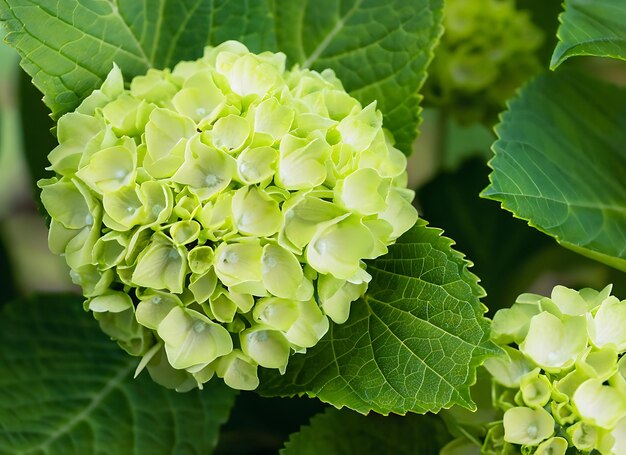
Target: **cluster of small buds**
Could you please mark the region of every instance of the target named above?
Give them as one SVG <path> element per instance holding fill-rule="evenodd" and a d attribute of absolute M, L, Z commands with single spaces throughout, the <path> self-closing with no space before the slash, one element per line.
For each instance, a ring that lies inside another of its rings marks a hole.
<path fill-rule="evenodd" d="M 543 41 L 542 31 L 531 22 L 527 13 L 516 9 L 514 0 L 446 0 L 444 11 L 444 32 L 430 68 L 425 94 L 425 102 L 448 110 L 463 122 L 492 121 L 502 109 L 506 100 L 513 96 L 516 89 L 531 76 L 540 70 L 541 66 L 536 53 Z"/>
<path fill-rule="evenodd" d="M 83 288 L 86 309 L 92 311 L 102 329 L 132 355 L 141 356 L 137 374 L 145 367 L 156 382 L 181 391 L 200 386 L 215 374 L 236 390 L 257 388 L 259 366 L 284 372 L 291 354 L 304 352 L 318 343 L 329 328 L 329 319 L 339 324 L 347 321 L 351 303 L 364 294 L 370 278 L 363 261 L 381 256 L 394 241 L 414 224 L 418 216 L 411 204 L 414 193 L 406 188 L 406 159 L 382 124 L 382 118 L 374 103 L 365 107 L 346 93 L 331 69 L 320 73 L 297 67 L 286 72 L 284 53 L 253 54 L 240 42 L 231 41 L 206 49 L 202 58 L 177 64 L 171 71 L 150 69 L 146 75 L 135 77 L 126 90 L 121 72 L 115 65 L 103 84 L 75 110 L 58 119 L 58 146 L 48 155 L 55 177 L 40 182 L 42 201 L 51 218 L 49 244 L 53 252 L 65 255 L 73 280 Z"/>
<path fill-rule="evenodd" d="M 626 325 L 626 300 L 622 301 L 610 295 L 611 285 L 599 292 L 591 289 L 574 290 L 556 285 L 549 298 L 533 294 L 522 294 L 511 308 L 500 310 L 494 315 L 491 338 L 503 348 L 505 356 L 490 359 L 484 364 L 494 380 L 494 406 L 504 412 L 502 421 L 492 425 L 487 433 L 483 452 L 497 454 L 517 453 L 547 455 L 564 455 L 568 450 L 586 453 L 594 451 L 603 455 L 621 455 L 626 453 Z"/>

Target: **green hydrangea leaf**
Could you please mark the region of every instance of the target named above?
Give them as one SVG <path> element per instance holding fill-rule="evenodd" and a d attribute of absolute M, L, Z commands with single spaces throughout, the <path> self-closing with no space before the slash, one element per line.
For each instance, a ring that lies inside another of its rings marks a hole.
<path fill-rule="evenodd" d="M 98 330 L 96 321 L 82 311 L 80 298 L 59 296 L 41 296 L 27 300 L 14 302 L 3 307 L 0 319 L 0 446 L 0 452 L 13 454 L 40 453 L 75 455 L 90 453 L 147 453 L 155 454 L 186 453 L 210 453 L 216 444 L 220 425 L 226 421 L 236 393 L 219 382 L 210 382 L 203 390 L 180 394 L 155 384 L 145 372 L 136 379 L 131 379 L 138 361 L 128 356 Z"/>
<path fill-rule="evenodd" d="M 626 60 L 626 30 L 623 25 L 626 21 L 626 3 L 612 0 L 595 0 L 591 3 L 587 0 L 565 0 L 565 11 L 559 18 L 561 24 L 557 32 L 560 41 L 557 45 L 552 56 L 551 65 L 553 70 L 570 57 L 580 55 L 589 55 L 616 58 Z"/>
<path fill-rule="evenodd" d="M 562 71 L 540 77 L 525 87 L 518 98 L 512 101 L 497 130 L 499 139 L 494 145 L 495 157 L 489 162 L 493 171 L 490 176 L 491 184 L 483 191 L 482 196 L 501 202 L 503 207 L 541 231 L 554 237 L 561 245 L 626 272 L 626 251 L 623 247 L 626 228 L 625 210 L 626 188 L 623 184 L 623 176 L 626 172 L 626 150 L 623 146 L 626 142 L 626 91 L 577 73 Z M 594 127 L 589 121 L 594 118 Z"/>
<path fill-rule="evenodd" d="M 365 297 L 352 303 L 349 319 L 342 325 L 332 325 L 324 338 L 304 355 L 293 355 L 284 375 L 262 371 L 260 393 L 266 396 L 280 396 L 303 395 L 314 396 L 337 407 L 348 407 L 362 413 L 374 410 L 380 414 L 436 411 L 457 403 L 471 409 L 474 405 L 469 394 L 469 385 L 475 382 L 475 367 L 496 351 L 488 340 L 488 323 L 482 316 L 484 309 L 478 301 L 485 293 L 467 268 L 469 264 L 462 255 L 451 248 L 452 241 L 442 236 L 440 230 L 426 226 L 426 222 L 420 220 L 417 225 L 398 240 L 397 244 L 389 247 L 389 254 L 369 263 L 367 270 L 373 277 Z"/>
<path fill-rule="evenodd" d="M 330 409 L 313 417 L 308 426 L 303 426 L 299 432 L 292 434 L 281 451 L 280 455 L 317 455 L 322 453 L 335 454 L 392 454 L 399 455 L 422 454 L 436 454 L 447 441 L 449 437 L 442 421 L 434 416 L 421 416 L 415 415 L 382 417 L 374 414 L 363 416 L 347 410 Z M 341 437 L 338 437 L 338 428 L 340 428 Z"/>

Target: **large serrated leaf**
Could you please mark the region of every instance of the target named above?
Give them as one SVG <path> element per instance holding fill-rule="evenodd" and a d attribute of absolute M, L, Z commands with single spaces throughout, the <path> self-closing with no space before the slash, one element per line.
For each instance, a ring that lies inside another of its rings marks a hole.
<path fill-rule="evenodd" d="M 374 411 L 380 414 L 435 411 L 457 404 L 470 408 L 474 407 L 468 391 L 475 378 L 475 367 L 494 351 L 488 340 L 488 322 L 483 317 L 484 309 L 479 300 L 484 294 L 462 255 L 451 248 L 453 241 L 441 236 L 442 230 L 428 227 L 422 220 L 390 248 L 388 255 L 368 263 L 368 271 L 373 277 L 366 296 L 353 304 L 349 320 L 341 325 L 332 325 L 327 335 L 304 355 L 296 355 L 291 358 L 285 375 L 265 371 L 261 381 L 260 394 L 268 396 L 287 396 L 299 394 L 314 396 L 337 407 L 345 406 L 362 413 Z"/>
<path fill-rule="evenodd" d="M 131 453 L 139 454 L 208 453 L 215 446 L 220 425 L 225 421 L 233 404 L 235 393 L 218 381 L 213 381 L 202 391 L 178 394 L 154 383 L 145 373 L 135 380 L 131 379 L 138 360 L 128 356 L 102 334 L 96 322 L 81 309 L 81 300 L 75 297 L 50 296 L 14 302 L 5 306 L 0 315 L 0 453 L 13 455 L 43 453 L 52 455 L 115 454 Z"/>
<path fill-rule="evenodd" d="M 268 50 L 285 52 L 291 62 L 321 70 L 328 67 L 333 68 L 350 93 L 366 105 L 375 100 L 385 116 L 385 126 L 394 133 L 399 148 L 408 154 L 417 133 L 420 96 L 418 92 L 426 77 L 426 68 L 432 57 L 432 51 L 441 32 L 442 0 L 388 1 L 368 0 L 297 2 L 287 0 L 243 2 L 236 0 L 42 0 L 35 3 L 30 0 L 0 0 L 0 20 L 4 20 L 9 31 L 8 40 L 22 54 L 22 64 L 44 96 L 44 100 L 56 118 L 77 106 L 80 100 L 101 84 L 115 61 L 128 78 L 143 73 L 150 67 L 170 67 L 179 61 L 199 57 L 204 46 L 234 39 L 242 41 L 254 52 Z"/>
<path fill-rule="evenodd" d="M 304 427 L 297 433 L 292 434 L 280 455 L 295 455 L 342 454 L 349 455 L 354 454 L 401 455 L 422 454 L 437 454 L 449 438 L 443 422 L 436 417 L 430 415 L 424 416 L 410 415 L 402 417 L 398 416 L 383 417 L 378 415 L 363 416 L 346 410 L 331 409 L 312 418 L 309 425 Z"/>
<path fill-rule="evenodd" d="M 553 53 L 551 66 L 553 70 L 570 57 L 580 55 L 589 55 L 616 58 L 626 60 L 626 3 L 618 0 L 565 0 L 565 12 L 559 17 L 561 24 L 557 33 L 560 40 Z"/>
<path fill-rule="evenodd" d="M 417 126 L 419 122 L 419 103 L 422 97 L 418 93 L 426 77 L 426 69 L 432 57 L 432 51 L 442 31 L 441 24 L 443 4 L 441 0 L 416 0 L 408 2 L 404 0 L 381 1 L 377 0 L 324 0 L 312 2 L 296 2 L 289 0 L 278 0 L 275 7 L 277 43 L 278 49 L 286 53 L 291 62 L 318 70 L 331 67 L 343 82 L 346 89 L 365 105 L 377 99 L 379 108 L 383 112 L 385 124 L 393 133 L 398 147 L 406 153 L 410 153 L 411 145 L 417 134 Z"/>
<path fill-rule="evenodd" d="M 500 201 L 503 207 L 538 229 L 554 237 L 561 245 L 626 272 L 626 120 L 626 91 L 577 73 L 561 72 L 542 76 L 524 88 L 518 98 L 512 101 L 497 130 L 500 139 L 493 146 L 495 154 L 489 165 L 494 169 L 490 177 L 491 183 L 483 192 L 483 196 Z"/>

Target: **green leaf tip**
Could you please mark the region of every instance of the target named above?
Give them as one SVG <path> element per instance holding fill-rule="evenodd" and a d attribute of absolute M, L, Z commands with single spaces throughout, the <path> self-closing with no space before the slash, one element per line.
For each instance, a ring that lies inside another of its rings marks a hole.
<path fill-rule="evenodd" d="M 180 62 L 170 70 L 152 70 L 133 79 L 126 90 L 121 70 L 115 65 L 102 85 L 58 121 L 59 145 L 49 155 L 54 178 L 40 181 L 43 203 L 51 216 L 50 249 L 65 255 L 75 282 L 81 286 L 102 329 L 132 355 L 143 357 L 141 366 L 159 383 L 181 391 L 200 386 L 216 374 L 230 386 L 247 390 L 257 388 L 259 367 L 286 373 L 291 355 L 313 349 L 329 330 L 329 318 L 339 325 L 348 319 L 351 306 L 368 305 L 361 298 L 372 278 L 364 261 L 382 256 L 419 218 L 411 203 L 415 193 L 406 188 L 406 156 L 395 147 L 375 103 L 364 106 L 346 92 L 331 70 L 285 69 L 285 54 L 266 52 L 254 54 L 238 41 L 227 41 L 216 47 L 207 47 L 200 59 Z M 374 198 L 362 196 L 374 189 Z"/>

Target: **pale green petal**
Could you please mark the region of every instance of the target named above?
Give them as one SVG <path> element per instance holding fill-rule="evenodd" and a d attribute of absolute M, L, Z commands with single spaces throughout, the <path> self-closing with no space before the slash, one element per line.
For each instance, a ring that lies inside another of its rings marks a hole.
<path fill-rule="evenodd" d="M 93 246 L 92 259 L 93 262 L 103 269 L 111 268 L 121 263 L 124 259 L 129 241 L 129 236 L 125 234 L 114 231 L 111 231 L 99 238 Z"/>
<path fill-rule="evenodd" d="M 493 318 L 491 329 L 491 338 L 496 342 L 500 344 L 508 344 L 512 342 L 519 344 L 526 338 L 531 318 L 540 312 L 538 305 L 532 303 L 528 304 L 520 301 L 519 303 L 515 303 L 511 308 L 504 308 L 497 311 Z"/>
<path fill-rule="evenodd" d="M 583 371 L 579 369 L 574 369 L 574 370 L 565 375 L 562 379 L 555 381 L 554 386 L 556 392 L 564 395 L 558 399 L 570 400 L 573 395 L 580 385 L 584 382 L 589 379 L 589 376 Z"/>
<path fill-rule="evenodd" d="M 201 228 L 200 223 L 194 220 L 183 220 L 175 223 L 170 226 L 170 235 L 174 243 L 179 246 L 188 244 L 198 239 Z"/>
<path fill-rule="evenodd" d="M 146 224 L 155 224 L 159 225 L 165 223 L 171 216 L 173 209 L 174 198 L 171 189 L 162 181 L 149 180 L 141 183 L 138 196 L 143 206 L 147 208 L 146 219 Z"/>
<path fill-rule="evenodd" d="M 216 372 L 217 376 L 223 378 L 225 383 L 230 387 L 237 390 L 253 390 L 257 388 L 259 384 L 259 380 L 257 374 L 257 365 L 237 348 L 229 354 L 219 359 L 216 365 Z"/>
<path fill-rule="evenodd" d="M 202 71 L 195 74 L 185 81 L 184 88 L 177 93 L 172 99 L 172 103 L 178 112 L 198 123 L 205 119 L 210 121 L 215 119 L 217 114 L 227 100 L 225 96 L 215 83 L 211 75 L 208 71 Z"/>
<path fill-rule="evenodd" d="M 329 273 L 340 279 L 350 279 L 361 270 L 360 261 L 366 258 L 372 258 L 372 254 L 375 243 L 371 232 L 363 225 L 358 217 L 351 216 L 336 223 L 320 227 L 308 246 L 306 250 L 306 260 L 317 272 L 325 274 Z"/>
<path fill-rule="evenodd" d="M 262 270 L 261 259 L 263 251 L 262 247 L 257 243 L 241 243 L 231 244 L 221 243 L 215 251 L 214 265 L 217 276 L 224 285 L 231 286 L 241 283 L 248 282 L 256 282 L 262 280 Z"/>
<path fill-rule="evenodd" d="M 241 96 L 246 96 L 251 94 L 255 94 L 263 97 L 282 82 L 280 66 L 280 61 L 277 65 L 268 63 L 257 56 L 252 54 L 246 54 L 234 59 L 229 69 L 224 65 L 220 54 L 217 59 L 217 68 L 219 72 L 227 77 L 231 88 L 234 92 Z M 282 60 L 282 67 L 284 67 L 284 62 L 285 58 L 284 54 L 279 53 L 274 55 Z"/>
<path fill-rule="evenodd" d="M 393 226 L 393 232 L 391 236 L 394 240 L 410 229 L 416 222 L 418 218 L 417 210 L 411 203 L 414 196 L 414 192 L 410 190 L 391 187 L 386 199 L 386 209 L 379 213 L 379 218 L 385 220 Z"/>
<path fill-rule="evenodd" d="M 549 401 L 551 397 L 552 385 L 548 377 L 543 374 L 540 374 L 540 370 L 538 368 L 526 374 L 520 378 L 520 389 L 524 404 L 531 408 L 543 408 Z"/>
<path fill-rule="evenodd" d="M 183 220 L 189 220 L 194 217 L 200 211 L 201 207 L 200 198 L 196 193 L 187 187 L 184 187 L 175 197 L 175 204 L 173 208 L 173 214 L 177 217 Z"/>
<path fill-rule="evenodd" d="M 595 310 L 600 306 L 602 302 L 610 296 L 612 289 L 613 285 L 609 284 L 604 288 L 600 291 L 593 289 L 588 288 L 584 288 L 579 291 L 580 296 L 586 301 L 589 311 L 593 311 L 595 314 Z"/>
<path fill-rule="evenodd" d="M 150 329 L 157 330 L 158 326 L 174 307 L 183 307 L 183 304 L 177 296 L 173 294 L 154 290 L 150 290 L 142 295 L 136 309 L 136 320 L 142 325 Z"/>
<path fill-rule="evenodd" d="M 197 384 L 192 375 L 183 370 L 176 369 L 171 366 L 167 358 L 164 347 L 156 352 L 147 364 L 147 370 L 152 380 L 158 384 L 170 389 L 174 389 L 181 393 L 196 388 Z"/>
<path fill-rule="evenodd" d="M 579 369 L 589 376 L 603 381 L 607 380 L 617 372 L 618 368 L 618 353 L 610 344 L 601 349 L 597 350 L 588 347 L 588 352 L 582 356 L 576 364 Z"/>
<path fill-rule="evenodd" d="M 152 345 L 153 341 L 153 337 L 151 333 L 137 323 L 134 313 L 134 309 L 131 308 L 117 313 L 107 312 L 102 313 L 98 312 L 94 312 L 94 316 L 103 332 L 108 335 L 114 340 L 116 340 L 119 346 L 132 356 L 140 356 L 147 352 Z"/>
<path fill-rule="evenodd" d="M 581 384 L 576 390 L 572 398 L 578 412 L 581 417 L 585 422 L 602 428 L 609 429 L 613 428 L 616 424 L 626 413 L 626 397 L 615 388 L 608 385 L 603 385 L 602 381 L 592 378 Z"/>
<path fill-rule="evenodd" d="M 232 200 L 232 212 L 235 225 L 240 233 L 257 237 L 269 237 L 278 231 L 282 223 L 283 217 L 277 202 L 262 190 L 255 186 L 247 186 L 236 191 Z"/>
<path fill-rule="evenodd" d="M 537 448 L 535 455 L 565 455 L 568 448 L 568 444 L 567 440 L 561 437 L 553 437 L 541 443 Z"/>
<path fill-rule="evenodd" d="M 598 347 L 609 346 L 613 346 L 616 350 L 621 352 L 626 350 L 626 301 L 620 301 L 614 297 L 610 297 L 604 300 L 593 317 L 589 316 L 588 323 L 589 336 L 593 344 Z"/>
<path fill-rule="evenodd" d="M 144 160 L 144 167 L 154 178 L 166 178 L 172 176 L 178 169 L 183 162 L 187 142 L 196 132 L 196 127 L 193 121 L 189 118 L 167 109 L 154 109 L 151 114 L 145 129 L 145 142 L 147 146 L 147 154 Z"/>
<path fill-rule="evenodd" d="M 300 313 L 300 308 L 301 302 L 273 297 L 259 299 L 253 309 L 253 316 L 254 320 L 275 329 L 287 332 L 297 319 Z"/>
<path fill-rule="evenodd" d="M 279 331 L 261 327 L 255 327 L 246 330 L 240 333 L 241 348 L 244 353 L 261 366 L 267 368 L 274 368 L 284 372 L 290 355 L 290 348 L 289 343 L 283 334 Z"/>
<path fill-rule="evenodd" d="M 325 314 L 331 318 L 336 324 L 343 324 L 348 319 L 351 303 L 356 300 L 364 294 L 367 288 L 367 283 L 354 284 L 347 281 L 338 279 L 331 275 L 325 275 L 323 274 L 318 277 L 317 289 L 321 306 Z"/>
<path fill-rule="evenodd" d="M 126 136 L 135 137 L 139 136 L 144 132 L 152 111 L 155 106 L 142 100 L 139 100 L 127 94 L 123 94 L 103 107 L 102 114 L 107 121 L 112 127 L 113 131 L 119 136 Z"/>
<path fill-rule="evenodd" d="M 585 422 L 580 421 L 568 427 L 566 431 L 575 447 L 582 451 L 590 451 L 597 447 L 599 436 L 599 432 L 597 428 Z"/>
<path fill-rule="evenodd" d="M 248 141 L 251 131 L 251 126 L 247 120 L 237 115 L 228 115 L 218 119 L 213 126 L 213 129 L 209 131 L 208 136 L 210 139 L 210 144 L 217 148 L 225 151 L 229 153 L 234 153 L 240 151 Z"/>
<path fill-rule="evenodd" d="M 122 144 L 104 149 L 97 152 L 92 155 L 87 165 L 77 172 L 77 176 L 98 193 L 113 192 L 125 186 L 131 185 L 136 180 L 136 148 L 133 140 L 127 139 Z"/>
<path fill-rule="evenodd" d="M 140 187 L 136 184 L 122 187 L 116 191 L 104 193 L 103 198 L 104 215 L 103 220 L 106 225 L 111 228 L 120 231 L 126 231 L 137 225 L 142 224 L 142 221 L 147 217 L 146 211 L 140 198 Z"/>
<path fill-rule="evenodd" d="M 236 175 L 237 167 L 236 160 L 229 155 L 214 148 L 209 147 L 200 140 L 200 136 L 196 135 L 188 142 L 185 154 L 185 161 L 175 174 L 172 177 L 172 181 L 185 185 L 189 185 L 200 198 L 202 200 L 206 200 L 216 193 L 221 191 L 228 186 L 232 178 Z"/>
<path fill-rule="evenodd" d="M 139 254 L 137 261 L 137 265 L 132 276 L 132 279 L 135 285 L 155 289 L 163 289 L 175 293 L 181 293 L 183 290 L 185 276 L 187 272 L 186 250 L 180 247 L 176 247 L 169 238 L 160 233 L 156 233 L 152 238 L 151 242 L 146 249 Z"/>
<path fill-rule="evenodd" d="M 57 127 L 57 137 L 60 144 L 52 150 L 48 156 L 51 166 L 47 168 L 64 175 L 70 174 L 78 170 L 82 155 L 88 149 L 94 148 L 99 143 L 98 138 L 102 139 L 104 135 L 105 124 L 103 119 L 94 117 L 76 112 L 72 112 L 64 115 L 58 120 Z"/>
<path fill-rule="evenodd" d="M 108 291 L 108 292 L 90 299 L 88 305 L 88 309 L 94 312 L 105 312 L 118 313 L 133 308 L 132 300 L 128 294 L 122 292 Z"/>
<path fill-rule="evenodd" d="M 519 388 L 521 378 L 532 370 L 532 366 L 522 353 L 516 349 L 507 346 L 503 347 L 505 355 L 489 358 L 485 361 L 484 366 L 498 383 L 510 388 Z"/>
<path fill-rule="evenodd" d="M 189 251 L 188 256 L 189 267 L 192 272 L 198 274 L 203 274 L 209 271 L 213 263 L 214 253 L 212 248 L 208 246 L 198 246 Z"/>
<path fill-rule="evenodd" d="M 367 168 L 359 169 L 342 179 L 338 180 L 335 187 L 335 202 L 350 211 L 366 215 L 370 215 L 378 213 L 387 208 L 386 200 L 389 189 L 389 180 L 381 178 L 375 170 Z"/>
<path fill-rule="evenodd" d="M 93 252 L 95 245 L 101 234 L 100 209 L 95 214 L 94 225 L 85 227 L 67 243 L 65 250 L 65 258 L 68 265 L 72 268 L 77 269 L 86 265 L 95 265 L 98 261 L 94 261 Z"/>
<path fill-rule="evenodd" d="M 104 106 L 111 100 L 116 98 L 122 94 L 124 90 L 124 84 L 122 72 L 118 66 L 113 62 L 113 67 L 108 74 L 100 88 L 93 91 L 88 97 L 84 99 L 76 110 L 78 113 L 89 115 L 93 115 L 96 109 Z"/>
<path fill-rule="evenodd" d="M 558 307 L 562 314 L 574 316 L 582 315 L 587 312 L 587 302 L 580 296 L 579 292 L 568 288 L 558 285 L 553 288 L 551 295 L 551 299 Z"/>
<path fill-rule="evenodd" d="M 289 251 L 277 245 L 268 244 L 263 247 L 262 266 L 263 283 L 268 292 L 275 296 L 283 298 L 295 298 L 298 290 L 303 280 L 303 276 L 302 267 L 296 257 Z"/>
<path fill-rule="evenodd" d="M 341 217 L 345 218 L 347 215 L 344 210 L 340 209 L 336 205 L 313 196 L 307 195 L 293 197 L 283 205 L 284 221 L 283 226 L 279 234 L 279 244 L 297 254 L 301 254 L 304 247 L 311 242 L 317 231 L 319 225 Z"/>
<path fill-rule="evenodd" d="M 328 318 L 321 311 L 314 299 L 304 302 L 298 302 L 298 306 L 299 314 L 297 318 L 285 335 L 288 341 L 297 347 L 306 348 L 315 346 L 328 330 L 329 326 Z"/>
<path fill-rule="evenodd" d="M 269 98 L 260 103 L 254 111 L 254 132 L 269 134 L 275 140 L 280 140 L 290 131 L 294 118 L 294 112 L 292 108 L 280 104 L 276 98 Z"/>
<path fill-rule="evenodd" d="M 360 112 L 350 115 L 341 120 L 336 129 L 341 133 L 342 141 L 352 146 L 357 152 L 361 152 L 368 148 L 376 135 L 382 126 L 382 114 L 376 108 L 376 101 L 367 106 Z"/>
<path fill-rule="evenodd" d="M 560 319 L 546 311 L 532 317 L 526 338 L 520 345 L 520 350 L 538 365 L 549 371 L 556 371 L 571 366 L 574 362 L 583 352 L 587 346 L 587 337 L 586 322 L 584 316 L 564 316 Z"/>
<path fill-rule="evenodd" d="M 230 297 L 230 293 L 225 288 L 218 287 L 214 292 L 210 298 L 209 304 L 209 308 L 213 316 L 213 318 L 222 323 L 229 323 L 233 322 L 237 311 L 237 304 Z"/>
<path fill-rule="evenodd" d="M 504 440 L 513 444 L 530 445 L 536 445 L 553 435 L 554 431 L 554 420 L 550 414 L 542 408 L 536 409 L 532 409 L 525 407 L 516 407 L 508 410 L 504 413 L 503 422 L 505 431 Z"/>
<path fill-rule="evenodd" d="M 76 236 L 83 232 L 84 228 L 80 229 L 67 229 L 59 222 L 54 219 L 51 219 L 48 235 L 48 244 L 51 252 L 55 254 L 64 254 L 68 243 Z"/>
<path fill-rule="evenodd" d="M 190 283 L 188 287 L 191 291 L 195 299 L 198 303 L 202 303 L 206 302 L 216 289 L 217 283 L 217 277 L 212 268 L 209 271 L 203 274 L 197 274 L 193 273 L 190 278 Z"/>
<path fill-rule="evenodd" d="M 145 75 L 134 76 L 130 84 L 130 91 L 131 95 L 139 99 L 145 100 L 163 107 L 169 104 L 171 99 L 180 88 L 174 82 L 168 70 L 158 70 L 150 68 Z"/>
<path fill-rule="evenodd" d="M 158 333 L 164 342 L 168 360 L 175 369 L 182 369 L 197 365 L 211 362 L 219 357 L 230 353 L 233 348 L 231 337 L 226 329 L 220 325 L 213 322 L 198 312 L 175 306 L 159 325 Z"/>
<path fill-rule="evenodd" d="M 289 134 L 282 139 L 279 149 L 280 157 L 275 181 L 278 186 L 290 190 L 296 190 L 316 187 L 322 184 L 326 178 L 326 161 L 330 155 L 331 148 L 323 139 L 317 138 L 311 141 L 293 136 Z"/>
<path fill-rule="evenodd" d="M 274 148 L 267 146 L 261 146 L 263 147 L 247 148 L 238 156 L 237 161 L 238 178 L 242 183 L 249 184 L 253 184 L 262 182 L 272 177 L 275 171 L 275 164 L 278 158 L 278 153 Z"/>
<path fill-rule="evenodd" d="M 85 198 L 84 193 L 76 186 L 75 181 L 64 178 L 56 182 L 42 186 L 41 199 L 44 206 L 49 215 L 68 229 L 80 229 L 86 226 L 93 224 L 94 218 L 91 212 L 89 203 Z"/>
<path fill-rule="evenodd" d="M 93 265 L 85 265 L 77 269 L 73 269 L 70 271 L 70 275 L 72 282 L 82 287 L 84 297 L 94 297 L 102 294 L 108 289 L 113 279 L 113 275 L 112 270 L 100 271 Z"/>
<path fill-rule="evenodd" d="M 623 417 L 616 425 L 614 429 L 610 432 L 614 442 L 611 450 L 613 454 L 618 454 L 620 455 L 626 453 L 626 417 Z"/>

